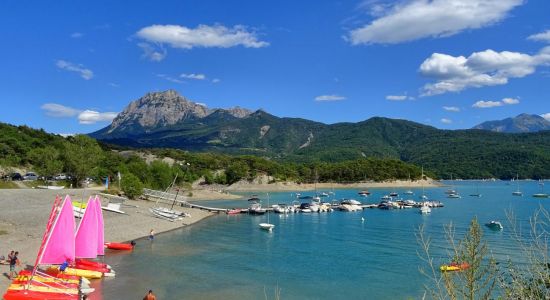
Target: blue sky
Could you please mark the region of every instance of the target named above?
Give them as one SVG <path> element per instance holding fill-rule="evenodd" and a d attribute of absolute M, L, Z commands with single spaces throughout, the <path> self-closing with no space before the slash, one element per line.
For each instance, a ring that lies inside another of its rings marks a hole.
<path fill-rule="evenodd" d="M 132 101 L 151 91 L 174 89 L 193 101 L 204 103 L 212 108 L 240 106 L 251 109 L 263 109 L 277 116 L 301 117 L 327 123 L 360 121 L 375 116 L 407 119 L 446 129 L 469 128 L 483 121 L 505 118 L 526 112 L 550 117 L 550 0 L 516 0 L 292 1 L 228 1 L 198 0 L 194 1 L 3 1 L 0 5 L 0 34 L 4 41 L 0 51 L 2 59 L 0 74 L 1 121 L 18 125 L 24 124 L 56 133 L 88 133 L 103 127 Z"/>

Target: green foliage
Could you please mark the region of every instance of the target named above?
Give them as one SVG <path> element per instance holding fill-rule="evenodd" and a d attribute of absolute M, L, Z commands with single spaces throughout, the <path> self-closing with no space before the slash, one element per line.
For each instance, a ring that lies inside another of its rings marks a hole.
<path fill-rule="evenodd" d="M 33 166 L 35 171 L 39 174 L 47 178 L 54 176 L 62 171 L 63 167 L 63 161 L 61 161 L 60 154 L 58 150 L 52 146 L 47 146 L 43 148 L 36 148 L 29 151 L 28 155 L 29 159 Z"/>
<path fill-rule="evenodd" d="M 78 186 L 83 179 L 92 175 L 99 164 L 103 159 L 104 154 L 103 151 L 95 140 L 85 135 L 77 135 L 68 139 L 69 143 L 65 143 L 65 149 L 64 154 L 66 166 L 66 170 L 74 177 L 74 183 Z"/>
<path fill-rule="evenodd" d="M 122 175 L 121 184 L 121 188 L 122 190 L 128 198 L 133 199 L 140 196 L 143 192 L 143 185 L 139 178 L 133 174 L 131 173 L 126 173 Z"/>

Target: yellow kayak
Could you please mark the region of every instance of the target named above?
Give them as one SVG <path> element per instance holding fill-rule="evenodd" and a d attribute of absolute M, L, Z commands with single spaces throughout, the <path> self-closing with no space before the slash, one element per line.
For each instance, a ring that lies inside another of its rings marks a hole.
<path fill-rule="evenodd" d="M 79 292 L 78 289 L 72 288 L 58 288 L 47 286 L 30 285 L 28 289 L 28 290 L 37 292 L 54 293 L 76 294 L 80 293 Z M 17 291 L 26 289 L 27 288 L 27 284 L 11 284 L 8 288 L 8 290 L 13 290 Z"/>
<path fill-rule="evenodd" d="M 47 277 L 36 275 L 34 276 L 33 276 L 32 280 L 35 281 L 46 283 L 56 282 L 56 283 L 79 284 L 80 284 L 79 280 L 73 279 L 67 279 L 52 277 Z M 26 281 L 30 280 L 31 276 L 23 275 L 18 275 L 15 280 L 18 281 Z"/>
<path fill-rule="evenodd" d="M 464 263 L 460 264 L 442 265 L 441 264 L 440 269 L 442 272 L 449 271 L 459 271 L 468 269 L 470 267 L 468 263 Z"/>
<path fill-rule="evenodd" d="M 63 274 L 72 275 L 83 277 L 91 279 L 97 279 L 102 277 L 104 275 L 100 272 L 89 270 L 78 269 L 72 268 L 66 268 L 64 272 L 62 272 Z M 59 267 L 52 267 L 55 269 L 59 270 Z"/>
<path fill-rule="evenodd" d="M 78 208 L 85 208 L 87 207 L 87 203 L 83 202 L 76 201 L 72 201 L 72 205 Z"/>

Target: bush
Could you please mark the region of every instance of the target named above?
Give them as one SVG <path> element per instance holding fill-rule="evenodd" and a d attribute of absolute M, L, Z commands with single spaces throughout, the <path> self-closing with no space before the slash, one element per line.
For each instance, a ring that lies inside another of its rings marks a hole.
<path fill-rule="evenodd" d="M 139 178 L 131 173 L 127 173 L 122 176 L 121 183 L 121 187 L 123 191 L 128 198 L 133 199 L 141 195 L 143 191 L 143 185 Z"/>

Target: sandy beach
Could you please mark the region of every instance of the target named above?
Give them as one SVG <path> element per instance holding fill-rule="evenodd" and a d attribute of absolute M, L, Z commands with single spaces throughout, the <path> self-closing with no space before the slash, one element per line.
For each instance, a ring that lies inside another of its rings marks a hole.
<path fill-rule="evenodd" d="M 33 265 L 43 236 L 46 224 L 56 194 L 64 195 L 69 194 L 73 200 L 87 199 L 95 191 L 78 189 L 58 191 L 33 189 L 5 189 L 0 191 L 0 255 L 7 256 L 10 250 L 19 251 L 21 264 L 18 270 L 28 265 Z M 157 234 L 195 223 L 200 220 L 211 215 L 209 212 L 196 209 L 178 207 L 177 209 L 191 214 L 182 221 L 171 222 L 153 217 L 148 210 L 155 202 L 140 200 L 136 201 L 127 200 L 121 208 L 127 214 L 120 214 L 104 211 L 105 233 L 105 241 L 117 242 L 134 240 L 148 235 L 150 229 L 154 229 Z M 9 265 L 0 265 L 0 289 L 2 293 L 6 290 L 10 282 L 7 277 L 9 270 Z M 110 200 L 102 196 L 102 205 L 106 205 Z"/>

